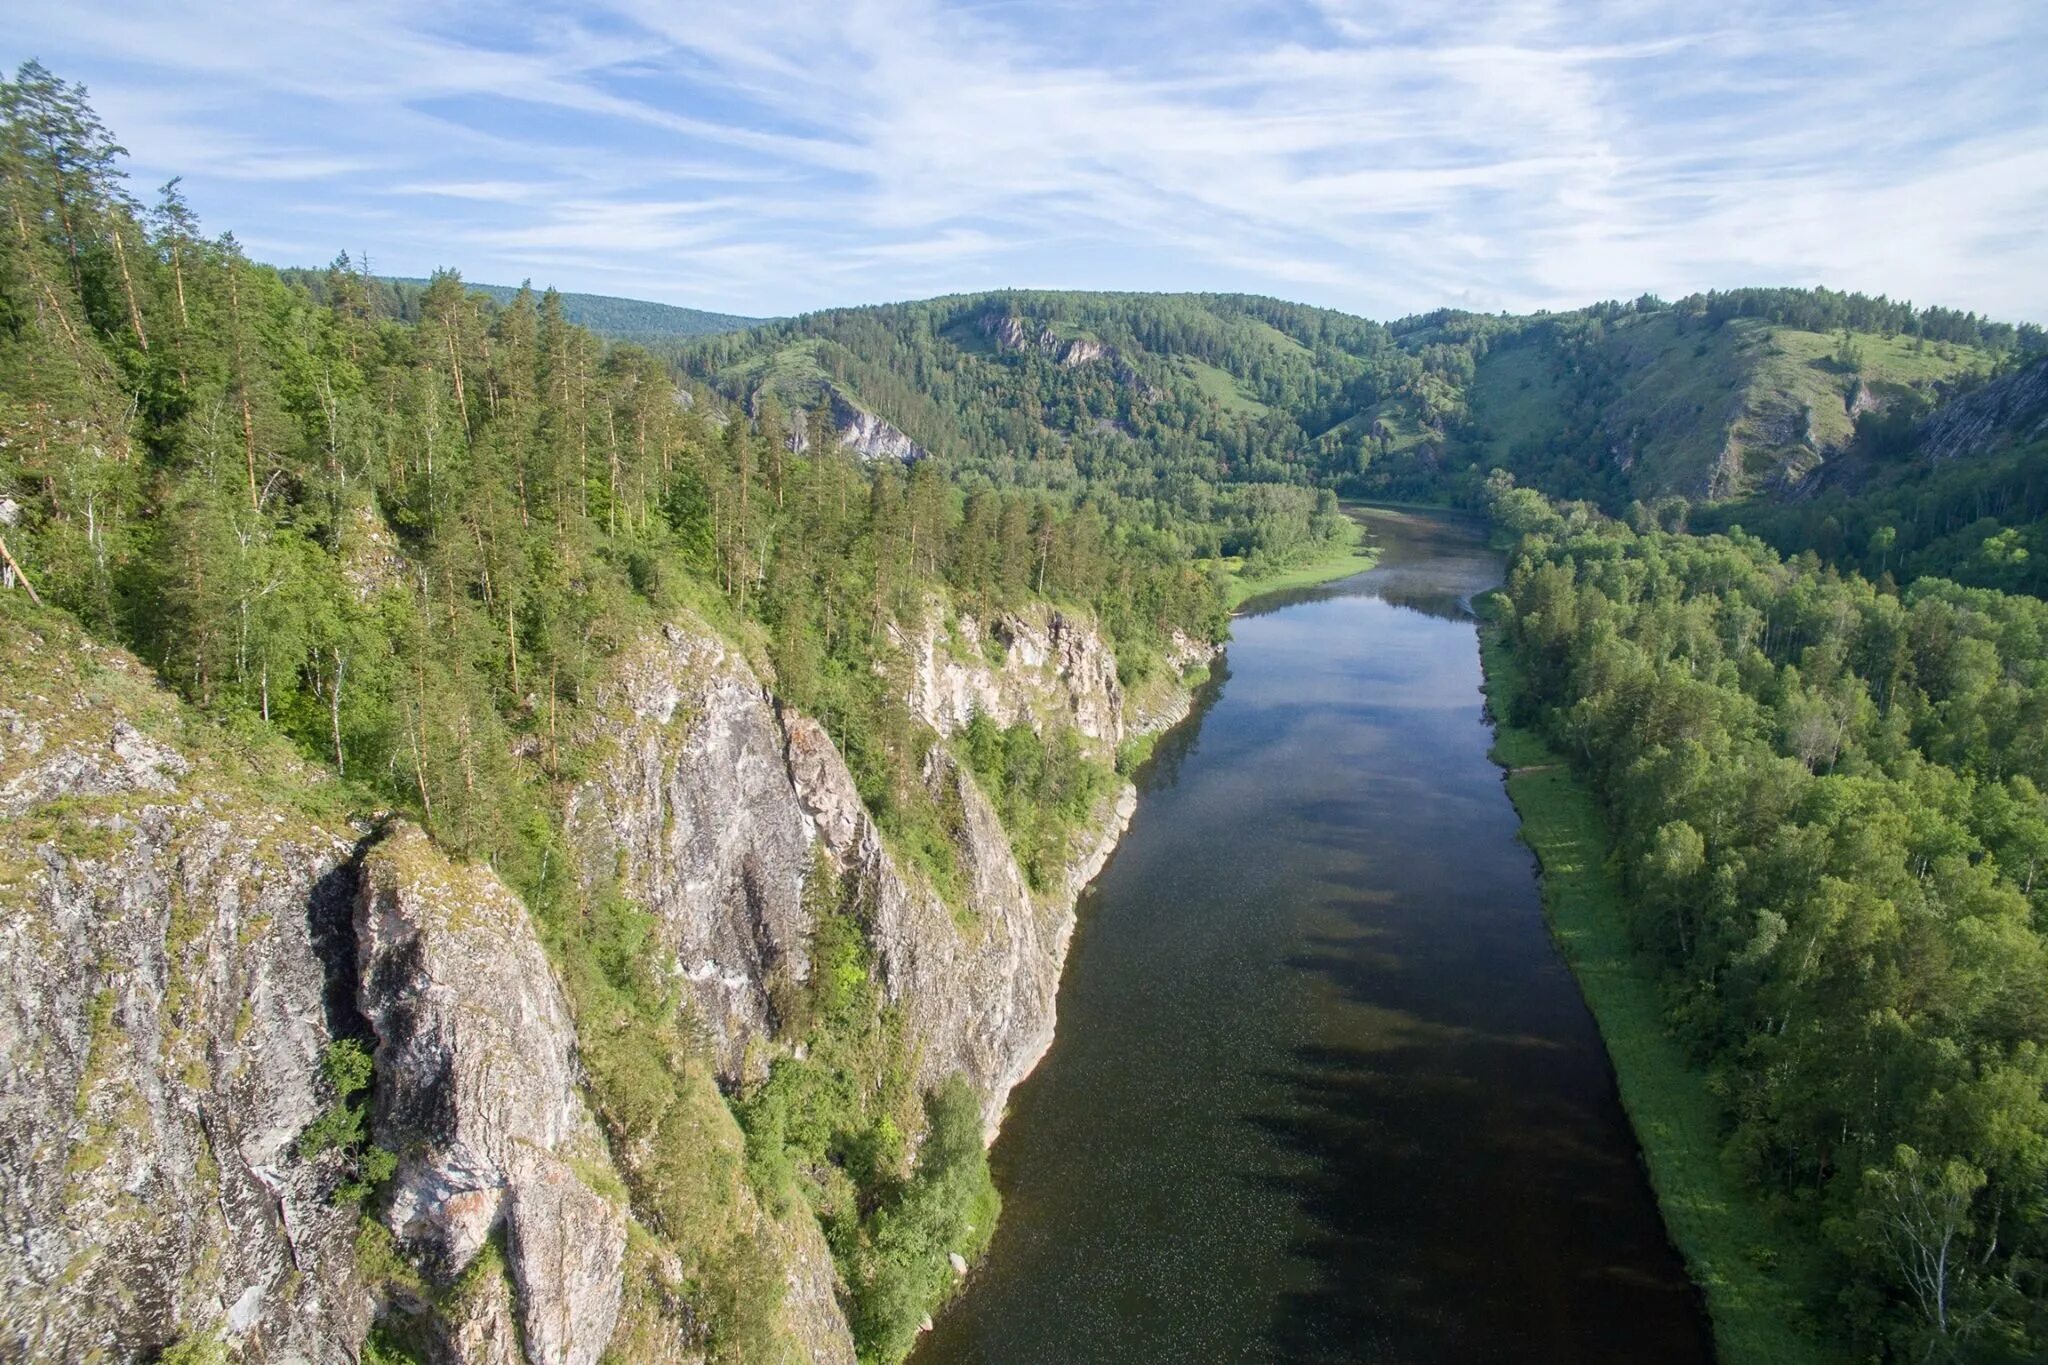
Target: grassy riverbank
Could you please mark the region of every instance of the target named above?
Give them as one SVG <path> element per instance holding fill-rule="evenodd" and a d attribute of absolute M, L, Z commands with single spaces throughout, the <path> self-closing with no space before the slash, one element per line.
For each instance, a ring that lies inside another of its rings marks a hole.
<path fill-rule="evenodd" d="M 1495 759 L 1508 772 L 1507 789 L 1522 819 L 1522 836 L 1541 862 L 1545 915 L 1598 1023 L 1617 1076 L 1621 1097 L 1639 1138 L 1668 1231 L 1707 1298 L 1720 1365 L 1832 1365 L 1843 1357 L 1824 1341 L 1805 1306 L 1814 1282 L 1810 1249 L 1782 1233 L 1756 1196 L 1723 1159 L 1719 1137 L 1722 1115 L 1704 1073 L 1689 1065 L 1679 1045 L 1667 1035 L 1654 976 L 1641 964 L 1629 938 L 1618 879 L 1607 865 L 1610 839 L 1592 790 L 1537 733 L 1497 720 Z M 1497 718 L 1508 716 L 1519 679 L 1516 664 L 1489 624 L 1480 630 L 1487 689 Z"/>
<path fill-rule="evenodd" d="M 1219 561 L 1230 574 L 1227 599 L 1228 606 L 1233 610 L 1252 597 L 1285 589 L 1310 586 L 1347 577 L 1374 567 L 1378 552 L 1364 543 L 1364 525 L 1351 517 L 1348 539 L 1295 565 L 1264 574 L 1245 575 L 1243 561 L 1235 556 Z"/>

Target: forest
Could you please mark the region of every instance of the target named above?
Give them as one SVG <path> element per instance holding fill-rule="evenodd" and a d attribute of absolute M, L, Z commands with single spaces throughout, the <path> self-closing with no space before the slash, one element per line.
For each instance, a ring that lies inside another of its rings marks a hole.
<path fill-rule="evenodd" d="M 2034 1360 L 2048 1344 L 2048 1186 L 2048 639 L 2048 608 L 2038 599 L 1923 577 L 1902 590 L 1824 566 L 1810 552 L 1788 561 L 1753 536 L 1636 531 L 1580 504 L 1560 507 L 1498 475 L 1491 490 L 1497 523 L 1519 537 L 1501 615 L 1504 637 L 1527 679 L 1513 721 L 1538 726 L 1585 774 L 1608 814 L 1630 930 L 1661 979 L 1667 1026 L 1706 1071 L 1728 1117 L 1723 1150 L 1776 1216 L 1825 1256 L 1828 1301 L 1812 1305 L 1817 1321 L 1843 1324 L 1856 1353 L 1890 1359 Z"/>
<path fill-rule="evenodd" d="M 646 960 L 647 913 L 577 884 L 561 840 L 562 795 L 595 758 L 577 738 L 579 708 L 614 653 L 677 613 L 697 616 L 757 656 L 780 695 L 826 725 L 890 843 L 957 897 L 952 812 L 919 776 L 934 735 L 900 704 L 890 632 L 953 604 L 984 612 L 1051 600 L 1098 619 L 1131 684 L 1153 669 L 1171 632 L 1214 639 L 1225 626 L 1222 577 L 1112 499 L 951 483 L 936 462 L 868 468 L 831 438 L 795 449 L 783 418 L 682 397 L 660 358 L 569 324 L 560 295 L 520 291 L 501 306 L 445 271 L 404 301 L 343 258 L 312 282 L 250 261 L 232 235 L 207 236 L 173 182 L 140 205 L 122 179 L 120 150 L 78 89 L 31 63 L 0 88 L 0 508 L 11 581 L 152 664 L 164 681 L 233 734 L 282 737 L 338 783 L 343 809 L 411 815 L 451 854 L 487 863 L 524 895 L 541 925 L 576 1010 L 593 1101 L 628 1166 L 638 1261 L 680 1254 L 700 1295 L 679 1329 L 722 1358 L 762 1359 L 780 1292 L 767 1252 L 743 1231 L 705 1232 L 720 1154 L 692 1136 L 706 1106 L 723 1104 L 673 988 Z M 850 1313 L 865 1354 L 895 1360 L 952 1281 L 943 1254 L 992 1199 L 972 1093 L 915 1094 L 857 934 L 843 942 L 848 966 L 788 1009 L 811 1032 L 811 1060 L 734 1107 L 749 1135 L 749 1172 L 772 1207 L 804 1189 L 820 1206 L 855 1297 Z M 1030 867 L 1046 869 L 1107 774 L 1096 760 L 1000 735 L 989 772 Z M 358 1060 L 338 1052 L 329 1071 L 342 1107 L 311 1139 L 315 1150 L 363 1144 Z M 369 1199 L 390 1158 L 365 1150 L 340 1198 Z M 411 1359 L 402 1337 L 372 1335 L 372 1359 Z"/>
<path fill-rule="evenodd" d="M 1445 310 L 1384 324 L 1262 297 L 1002 291 L 773 320 L 657 316 L 530 290 L 476 292 L 455 272 L 391 282 L 342 255 L 326 270 L 273 269 L 202 226 L 174 180 L 139 201 L 83 91 L 30 62 L 0 93 L 0 534 L 8 582 L 139 658 L 230 735 L 279 739 L 335 783 L 348 810 L 411 816 L 449 853 L 492 866 L 533 906 L 578 1018 L 593 1101 L 616 1149 L 659 1152 L 627 1168 L 640 1262 L 683 1256 L 706 1314 L 690 1328 L 716 1358 L 759 1359 L 777 1288 L 763 1247 L 695 1222 L 697 1107 L 727 1104 L 745 1134 L 744 1178 L 768 1207 L 809 1200 L 851 1289 L 850 1318 L 865 1359 L 899 1360 L 952 1283 L 943 1252 L 986 1243 L 995 1201 L 971 1092 L 915 1093 L 859 927 L 818 877 L 819 972 L 789 1008 L 806 1048 L 748 1093 L 720 1096 L 671 988 L 635 956 L 649 917 L 565 873 L 559 798 L 594 762 L 576 723 L 609 659 L 667 618 L 695 616 L 755 658 L 778 697 L 825 724 L 892 849 L 957 898 L 954 812 L 921 779 L 935 736 L 902 708 L 892 632 L 949 612 L 1069 606 L 1101 625 L 1127 687 L 1162 670 L 1175 635 L 1218 643 L 1228 634 L 1228 560 L 1256 577 L 1344 541 L 1343 495 L 1482 505 L 1515 544 L 1500 629 L 1530 682 L 1517 720 L 1542 730 L 1600 796 L 1635 935 L 1660 983 L 1666 1018 L 1726 1110 L 1725 1154 L 1826 1266 L 1826 1302 L 1863 1359 L 2023 1361 L 2048 1353 L 2048 496 L 2048 442 L 1998 399 L 1999 443 L 1936 458 L 1933 416 L 2041 373 L 2042 329 L 1832 290 L 1739 290 L 1517 318 Z M 1036 886 L 1054 877 L 1111 772 L 1072 741 L 978 718 L 956 740 Z M 361 1157 L 347 1199 L 373 1201 L 380 1157 L 363 1149 L 361 1057 L 336 1052 L 329 1075 L 341 1105 L 317 1140 Z M 900 426 L 929 458 L 865 463 L 838 439 L 836 399 Z M 373 1336 L 369 1359 L 409 1359 L 405 1340 Z"/>

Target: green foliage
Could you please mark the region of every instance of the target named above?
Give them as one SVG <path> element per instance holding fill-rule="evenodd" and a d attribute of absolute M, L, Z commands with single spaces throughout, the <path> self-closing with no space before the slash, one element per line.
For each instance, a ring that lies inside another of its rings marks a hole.
<path fill-rule="evenodd" d="M 1511 573 L 1500 628 L 1527 683 L 1509 720 L 1539 727 L 1583 770 L 1606 809 L 1632 937 L 1658 963 L 1673 1033 L 1709 1071 L 1727 1109 L 1726 1152 L 1754 1191 L 1815 1249 L 1836 1292 L 1811 1310 L 1848 1322 L 1857 1349 L 1898 1358 L 2022 1359 L 2048 1345 L 2042 1274 L 2048 1251 L 2048 973 L 2048 888 L 2039 872 L 2048 834 L 2048 603 L 1923 579 L 1901 598 L 1803 560 L 1785 563 L 1755 539 L 1642 534 L 1569 508 L 1525 538 Z"/>
<path fill-rule="evenodd" d="M 157 1358 L 158 1365 L 228 1365 L 230 1358 L 224 1343 L 218 1335 L 210 1333 L 184 1336 L 165 1349 Z"/>
<path fill-rule="evenodd" d="M 953 1076 L 919 1104 L 899 1018 L 886 1005 L 874 977 L 871 949 L 837 878 L 821 860 L 806 890 L 816 925 L 801 1003 L 778 1009 L 785 1032 L 800 1034 L 803 1050 L 776 1059 L 767 1079 L 746 1093 L 737 1107 L 754 1184 L 773 1202 L 803 1198 L 817 1215 L 851 1292 L 849 1314 L 863 1361 L 896 1362 L 907 1354 L 923 1317 L 937 1308 L 956 1283 L 948 1253 L 972 1258 L 985 1247 L 999 1209 L 983 1149 L 979 1100 L 961 1076 Z M 921 1129 L 924 1136 L 914 1166 L 908 1159 L 910 1141 Z"/>
<path fill-rule="evenodd" d="M 853 1270 L 854 1299 L 850 1317 L 863 1361 L 897 1362 L 909 1353 L 924 1318 L 951 1294 L 957 1281 L 949 1259 L 955 1253 L 972 1262 L 985 1249 L 1000 1208 L 983 1147 L 979 1099 L 963 1078 L 955 1075 L 926 1099 L 927 1134 L 912 1176 L 868 1218 Z"/>
<path fill-rule="evenodd" d="M 977 710 L 955 744 L 1000 815 L 1017 858 L 1034 889 L 1046 890 L 1063 874 L 1071 858 L 1071 835 L 1089 817 L 1114 780 L 1111 769 L 1086 755 L 1072 727 L 1053 728 L 1049 739 L 1040 735 L 1027 720 L 1003 728 Z"/>
<path fill-rule="evenodd" d="M 321 1072 L 336 1098 L 299 1136 L 297 1147 L 301 1158 L 311 1160 L 333 1152 L 341 1156 L 348 1175 L 333 1193 L 338 1203 L 361 1204 L 394 1173 L 397 1155 L 369 1143 L 367 1126 L 374 1059 L 358 1039 L 345 1038 L 328 1043 L 321 1056 Z"/>

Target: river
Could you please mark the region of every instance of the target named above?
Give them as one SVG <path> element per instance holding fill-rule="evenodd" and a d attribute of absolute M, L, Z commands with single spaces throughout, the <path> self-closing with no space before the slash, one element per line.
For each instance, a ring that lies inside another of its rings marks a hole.
<path fill-rule="evenodd" d="M 1061 990 L 1057 1042 L 1017 1092 L 991 1158 L 1005 1210 L 989 1254 L 919 1347 L 914 1365 L 1289 1361 L 1486 1362 L 1709 1361 L 1712 1352 L 1699 1301 L 1666 1237 L 1595 1026 L 1543 923 L 1534 867 L 1489 750 L 1470 597 L 1497 583 L 1502 567 L 1475 526 L 1444 516 L 1373 510 L 1362 513 L 1383 557 L 1370 573 L 1257 604 L 1235 623 L 1233 640 L 1195 715 L 1161 742 L 1124 843 L 1087 895 Z"/>

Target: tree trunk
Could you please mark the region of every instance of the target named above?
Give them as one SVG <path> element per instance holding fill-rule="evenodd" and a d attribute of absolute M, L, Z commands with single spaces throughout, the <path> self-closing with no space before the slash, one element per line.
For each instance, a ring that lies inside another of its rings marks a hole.
<path fill-rule="evenodd" d="M 122 279 L 130 319 L 141 349 L 146 353 L 149 347 L 144 326 L 126 256 L 123 235 L 117 224 L 112 234 L 119 269 Z"/>

